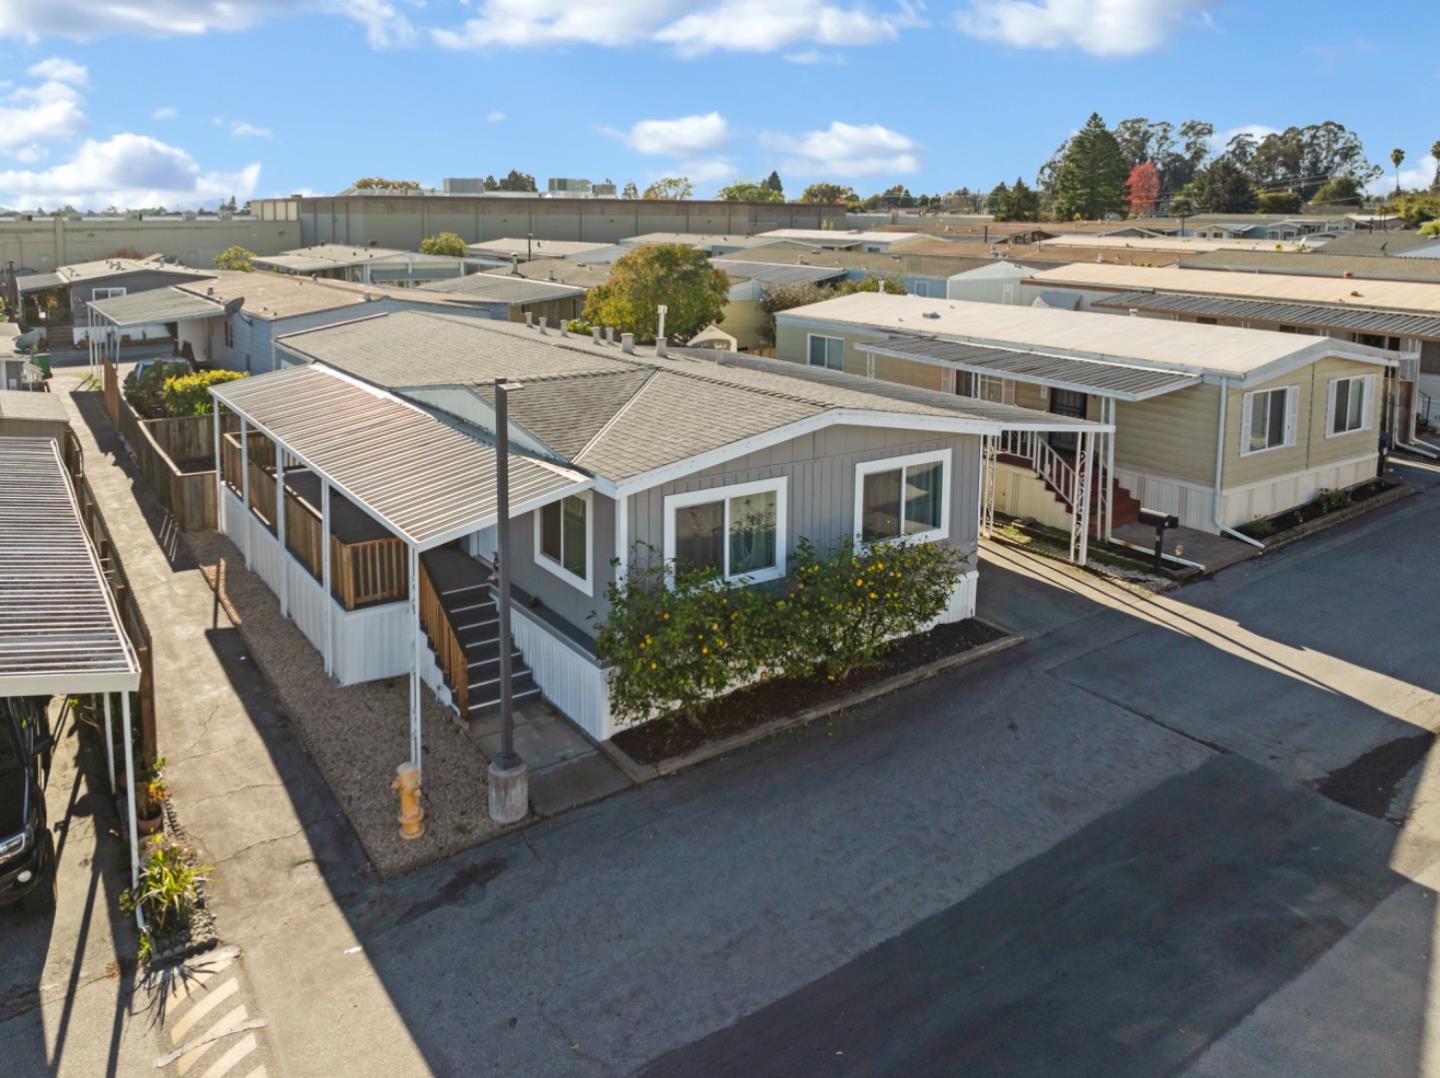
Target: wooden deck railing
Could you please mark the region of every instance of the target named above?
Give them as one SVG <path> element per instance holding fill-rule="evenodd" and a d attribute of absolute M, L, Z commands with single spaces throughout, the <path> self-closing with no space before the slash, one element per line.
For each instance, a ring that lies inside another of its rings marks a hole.
<path fill-rule="evenodd" d="M 419 573 L 420 586 L 419 609 L 421 622 L 429 637 L 441 667 L 453 691 L 460 716 L 468 716 L 468 657 L 441 601 L 439 593 L 422 558 Z"/>
<path fill-rule="evenodd" d="M 399 600 L 408 597 L 408 587 L 405 544 L 398 539 L 389 537 L 347 544 L 332 535 L 331 557 L 332 561 L 332 583 L 341 602 L 349 610 L 365 604 Z"/>
<path fill-rule="evenodd" d="M 274 532 L 276 519 L 275 506 L 276 496 L 274 476 L 253 458 L 249 462 L 249 494 L 251 508 L 259 515 L 270 530 Z"/>

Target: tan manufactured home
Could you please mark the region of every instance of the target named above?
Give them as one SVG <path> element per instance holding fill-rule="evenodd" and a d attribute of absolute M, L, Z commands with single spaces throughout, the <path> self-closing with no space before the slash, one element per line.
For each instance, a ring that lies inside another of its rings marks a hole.
<path fill-rule="evenodd" d="M 1082 463 L 1096 471 L 1093 529 L 1104 537 L 1133 520 L 1141 505 L 1177 515 L 1183 526 L 1214 534 L 1304 504 L 1322 490 L 1351 487 L 1377 474 L 1381 380 L 1395 358 L 1383 350 L 1328 338 L 1038 308 L 859 293 L 784 312 L 777 317 L 777 358 L 1112 424 L 1114 434 L 1101 436 L 1092 462 L 1078 460 L 1079 443 L 1063 432 L 1031 437 L 1011 435 L 994 444 L 993 506 L 1004 514 L 1033 517 L 1059 527 L 1072 526 L 1077 512 L 1073 474 Z"/>

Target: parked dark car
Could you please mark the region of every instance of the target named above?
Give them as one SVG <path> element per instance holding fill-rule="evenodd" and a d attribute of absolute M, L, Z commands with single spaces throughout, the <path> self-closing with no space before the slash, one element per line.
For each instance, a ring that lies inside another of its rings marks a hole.
<path fill-rule="evenodd" d="M 28 899 L 26 905 L 51 906 L 55 896 L 55 843 L 48 827 L 43 782 L 54 739 L 44 731 L 45 701 L 31 698 L 7 698 L 0 701 L 0 905 Z"/>

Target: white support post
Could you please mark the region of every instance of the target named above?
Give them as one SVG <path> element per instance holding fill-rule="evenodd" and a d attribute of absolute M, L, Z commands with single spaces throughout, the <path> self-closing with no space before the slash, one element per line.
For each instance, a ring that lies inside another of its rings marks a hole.
<path fill-rule="evenodd" d="M 623 584 L 628 577 L 629 561 L 628 516 L 629 494 L 621 494 L 616 502 L 615 533 L 615 557 L 620 560 L 616 568 L 616 584 Z"/>
<path fill-rule="evenodd" d="M 127 808 L 128 830 L 132 865 L 131 870 L 132 887 L 138 887 L 139 872 L 140 868 L 136 798 L 136 783 L 133 753 L 130 693 L 127 689 L 121 693 L 122 703 L 122 721 L 125 768 L 127 779 Z"/>
<path fill-rule="evenodd" d="M 284 464 L 285 450 L 278 441 L 272 441 L 275 464 L 275 494 L 274 527 L 279 550 L 279 575 L 280 579 L 279 596 L 282 617 L 289 617 L 288 591 L 289 569 L 285 526 L 286 518 L 285 505 Z"/>
<path fill-rule="evenodd" d="M 423 772 L 421 760 L 421 661 L 423 630 L 420 620 L 419 595 L 419 555 L 417 547 L 410 543 L 408 550 L 409 599 L 413 633 L 412 646 L 412 667 L 410 683 L 410 726 L 411 760 L 415 767 Z"/>
<path fill-rule="evenodd" d="M 1077 476 L 1078 494 L 1078 564 L 1082 566 L 1087 565 L 1088 553 L 1088 535 L 1090 519 L 1090 504 L 1092 487 L 1094 447 L 1094 433 L 1087 431 L 1081 435 L 1079 446 L 1080 455 L 1077 464 L 1080 472 Z"/>
<path fill-rule="evenodd" d="M 111 697 L 111 693 L 107 692 L 103 694 L 103 706 L 105 729 L 107 764 L 107 770 L 112 796 L 116 791 L 113 727 Z"/>
<path fill-rule="evenodd" d="M 225 484 L 223 470 L 222 404 L 217 400 L 213 400 L 213 435 L 216 476 L 216 529 L 222 535 L 226 535 L 225 516 Z"/>
<path fill-rule="evenodd" d="M 1112 430 L 1105 435 L 1106 459 L 1106 476 L 1110 485 L 1107 490 L 1106 509 L 1106 518 L 1104 522 L 1104 538 L 1108 542 L 1113 538 L 1113 517 L 1115 484 L 1114 479 L 1114 462 L 1116 430 Z M 1116 427 L 1116 418 L 1119 402 L 1111 398 L 1109 411 L 1110 415 L 1109 421 L 1112 427 Z"/>
<path fill-rule="evenodd" d="M 250 474 L 248 449 L 249 435 L 247 420 L 243 412 L 240 416 L 239 434 L 241 449 L 241 485 L 242 503 L 244 508 L 243 549 L 246 568 L 252 568 L 251 534 L 253 527 L 250 496 Z"/>
<path fill-rule="evenodd" d="M 330 676 L 334 675 L 333 634 L 334 615 L 332 595 L 331 542 L 330 536 L 331 522 L 331 491 L 329 481 L 321 476 L 321 545 L 323 608 L 325 612 L 323 645 L 323 655 L 326 674 Z"/>

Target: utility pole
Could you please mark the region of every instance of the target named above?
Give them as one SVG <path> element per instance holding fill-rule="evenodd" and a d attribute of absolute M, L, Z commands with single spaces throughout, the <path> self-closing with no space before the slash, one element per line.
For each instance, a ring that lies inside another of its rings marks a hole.
<path fill-rule="evenodd" d="M 494 383 L 496 426 L 496 479 L 498 608 L 501 729 L 500 753 L 490 762 L 488 773 L 489 815 L 499 824 L 517 823 L 528 814 L 528 771 L 525 763 L 514 750 L 514 725 L 512 691 L 512 644 L 510 621 L 510 564 L 508 446 L 508 393 L 523 388 L 521 383 L 499 378 Z"/>

